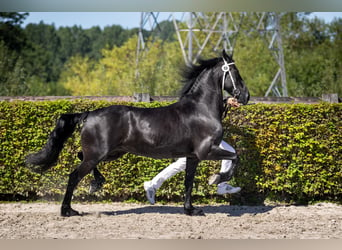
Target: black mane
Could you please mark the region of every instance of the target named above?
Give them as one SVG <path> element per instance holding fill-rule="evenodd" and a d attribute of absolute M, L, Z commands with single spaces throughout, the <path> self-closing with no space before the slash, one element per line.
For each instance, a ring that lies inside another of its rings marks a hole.
<path fill-rule="evenodd" d="M 203 70 L 212 68 L 213 67 L 223 58 L 219 57 L 218 57 L 216 58 L 206 60 L 200 59 L 197 65 L 193 64 L 189 66 L 185 67 L 182 73 L 182 82 L 184 83 L 184 87 L 182 89 L 180 93 L 180 97 L 182 97 L 189 93 L 189 92 L 192 88 L 196 82 L 197 77 L 203 72 Z"/>

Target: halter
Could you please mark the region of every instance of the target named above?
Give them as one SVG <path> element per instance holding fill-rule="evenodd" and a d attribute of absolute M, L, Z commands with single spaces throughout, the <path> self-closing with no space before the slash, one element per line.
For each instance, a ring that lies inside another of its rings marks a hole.
<path fill-rule="evenodd" d="M 222 86 L 222 90 L 224 90 L 225 77 L 227 72 L 228 72 L 231 79 L 231 80 L 233 87 L 233 94 L 234 98 L 238 96 L 239 95 L 239 91 L 236 87 L 236 85 L 233 77 L 232 76 L 229 65 L 233 65 L 235 64 L 234 62 L 228 63 L 227 62 L 224 58 L 222 58 L 224 62 L 224 65 L 222 66 L 222 70 L 224 73 L 223 72 Z"/>

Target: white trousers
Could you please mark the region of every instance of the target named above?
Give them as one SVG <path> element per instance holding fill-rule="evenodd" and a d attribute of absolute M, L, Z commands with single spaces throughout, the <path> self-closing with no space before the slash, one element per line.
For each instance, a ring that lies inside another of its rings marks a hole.
<path fill-rule="evenodd" d="M 165 181 L 181 171 L 185 171 L 186 167 L 186 157 L 183 157 L 174 162 L 164 169 L 151 180 L 151 186 L 156 189 L 159 189 L 163 183 Z M 232 161 L 230 160 L 223 160 L 222 159 L 220 172 L 223 173 L 228 172 L 232 166 Z M 219 147 L 223 149 L 231 152 L 236 153 L 235 149 L 230 145 L 224 141 L 221 141 Z"/>

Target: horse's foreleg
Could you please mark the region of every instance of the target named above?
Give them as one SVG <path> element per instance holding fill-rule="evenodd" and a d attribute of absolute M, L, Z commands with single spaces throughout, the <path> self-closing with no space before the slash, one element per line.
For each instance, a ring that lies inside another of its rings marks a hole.
<path fill-rule="evenodd" d="M 83 177 L 91 172 L 91 170 L 95 168 L 96 164 L 93 163 L 88 161 L 89 162 L 83 162 L 79 165 L 77 169 L 76 169 L 70 174 L 66 191 L 62 204 L 61 211 L 61 215 L 66 217 L 80 215 L 79 212 L 71 208 L 71 203 L 73 192 L 76 187 Z"/>
<path fill-rule="evenodd" d="M 210 153 L 208 155 L 207 160 L 230 160 L 232 161 L 232 165 L 229 171 L 221 173 L 215 174 L 210 178 L 209 183 L 210 184 L 217 184 L 223 182 L 228 181 L 232 178 L 238 163 L 238 157 L 236 153 L 237 152 L 233 152 L 225 150 L 217 146 L 212 146 Z"/>
<path fill-rule="evenodd" d="M 208 154 L 205 158 L 205 160 L 233 160 L 231 161 L 237 160 L 237 156 L 236 152 L 232 152 L 227 150 L 225 150 L 216 145 L 213 145 L 210 150 Z"/>
<path fill-rule="evenodd" d="M 185 194 L 184 211 L 186 215 L 196 216 L 200 215 L 204 215 L 203 211 L 200 209 L 196 208 L 192 206 L 192 197 L 191 197 L 194 179 L 195 174 L 197 166 L 199 162 L 199 160 L 195 158 L 187 158 L 186 163 L 185 185 Z"/>

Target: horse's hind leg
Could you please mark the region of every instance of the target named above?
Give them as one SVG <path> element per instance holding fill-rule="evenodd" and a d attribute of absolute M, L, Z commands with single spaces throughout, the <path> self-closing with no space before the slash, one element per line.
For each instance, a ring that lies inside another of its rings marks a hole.
<path fill-rule="evenodd" d="M 97 163 L 93 161 L 83 161 L 69 176 L 68 184 L 67 187 L 66 191 L 62 204 L 61 211 L 61 215 L 69 217 L 70 216 L 80 215 L 77 211 L 72 209 L 71 207 L 71 203 L 73 192 L 76 187 L 83 177 L 88 174 L 96 167 Z"/>
<path fill-rule="evenodd" d="M 92 180 L 90 184 L 89 193 L 94 193 L 100 190 L 105 182 L 106 181 L 105 178 L 100 172 L 96 166 L 93 171 L 94 179 L 95 180 Z M 120 152 L 111 153 L 113 154 L 108 156 L 107 157 L 104 161 L 113 161 L 119 158 L 125 154 L 127 152 L 122 152 L 118 151 Z"/>
<path fill-rule="evenodd" d="M 99 171 L 96 166 L 93 170 L 94 180 L 91 181 L 89 189 L 89 193 L 94 193 L 100 190 L 105 182 L 106 181 L 104 177 Z M 78 155 L 77 155 L 80 160 L 83 161 L 83 152 L 82 151 L 78 152 Z"/>
<path fill-rule="evenodd" d="M 94 193 L 100 190 L 105 182 L 106 181 L 105 178 L 100 172 L 96 166 L 93 170 L 94 180 L 93 179 L 90 183 L 89 193 Z"/>

